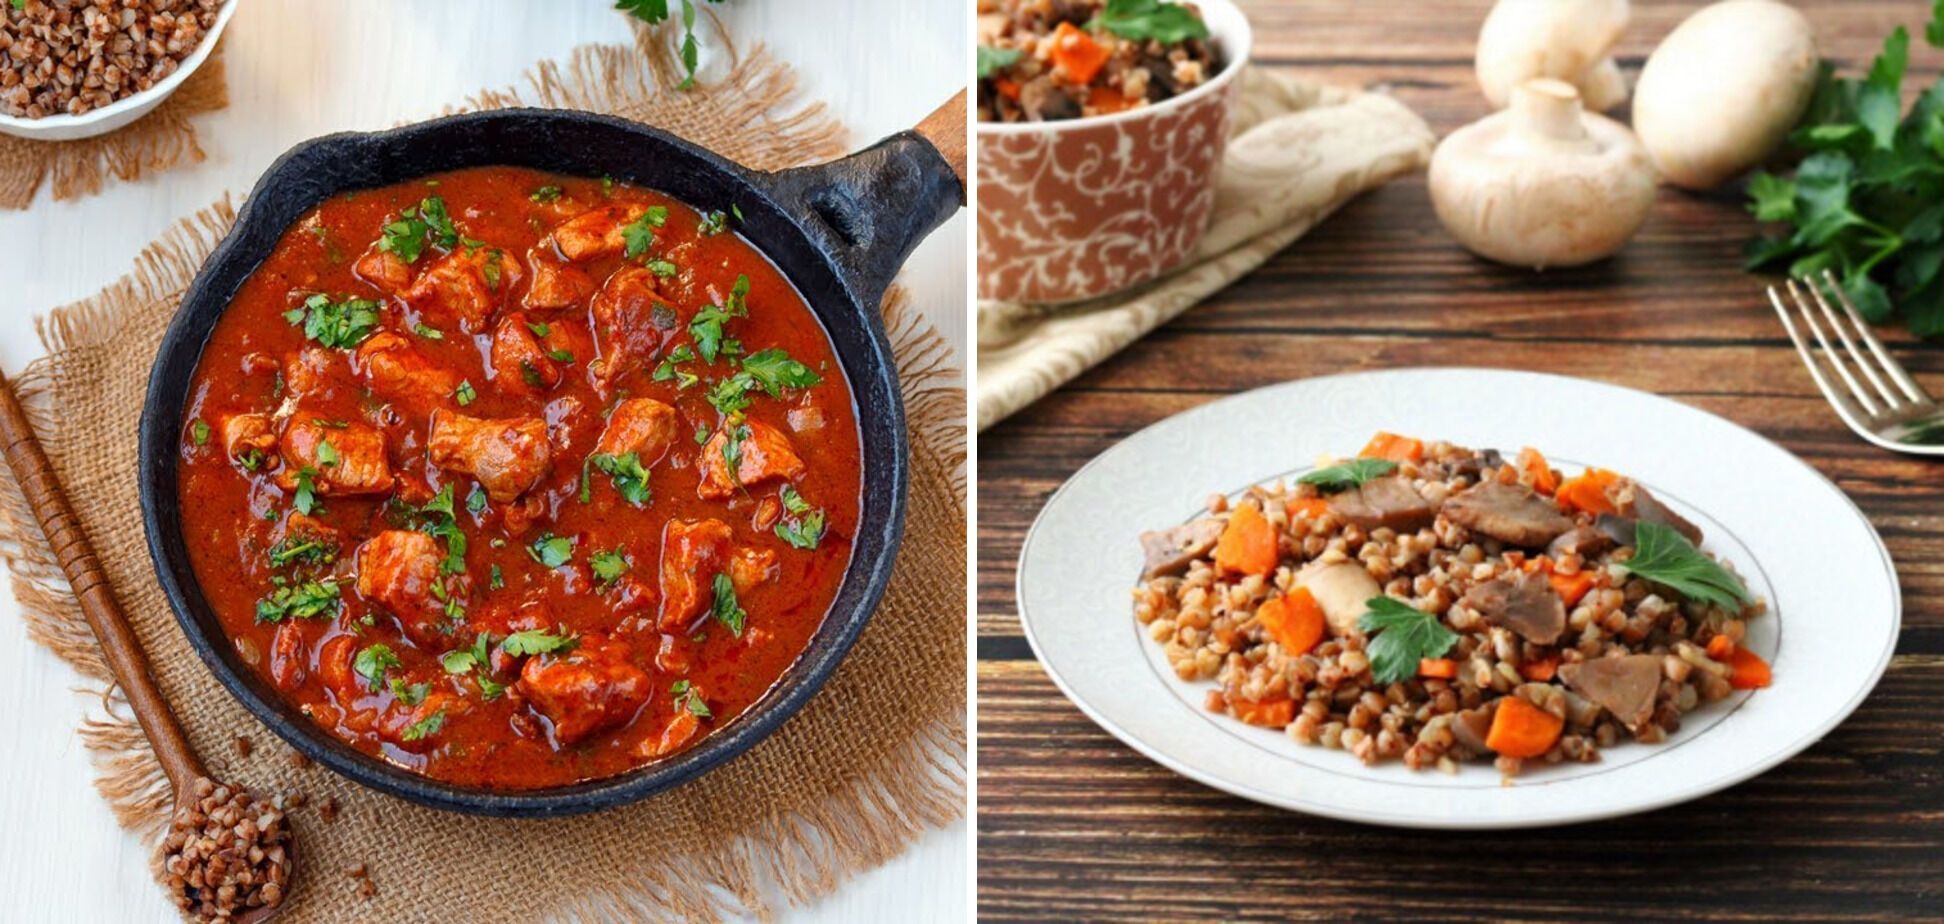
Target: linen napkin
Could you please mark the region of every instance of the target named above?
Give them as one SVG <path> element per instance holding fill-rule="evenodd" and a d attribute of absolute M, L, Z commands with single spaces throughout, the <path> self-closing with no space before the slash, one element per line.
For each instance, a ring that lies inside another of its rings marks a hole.
<path fill-rule="evenodd" d="M 1436 138 L 1421 118 L 1389 95 L 1311 82 L 1289 72 L 1252 67 L 1244 72 L 1208 233 L 1183 266 L 1152 283 L 1087 302 L 1054 306 L 983 300 L 978 307 L 978 426 L 981 431 L 1047 394 L 1265 262 L 1357 194 L 1426 165 Z"/>

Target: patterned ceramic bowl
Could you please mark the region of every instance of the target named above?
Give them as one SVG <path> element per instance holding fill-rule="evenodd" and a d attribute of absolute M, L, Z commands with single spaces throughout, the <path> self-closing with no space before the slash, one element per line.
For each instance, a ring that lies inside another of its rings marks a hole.
<path fill-rule="evenodd" d="M 1223 68 L 1213 79 L 1189 92 L 1154 105 L 1108 116 L 1059 121 L 977 124 L 978 276 L 981 299 L 1051 303 L 1093 298 L 1147 282 L 1176 267 L 1190 254 L 1207 228 L 1239 73 L 1247 63 L 1251 44 L 1250 24 L 1231 0 L 1195 0 L 1223 55 Z"/>

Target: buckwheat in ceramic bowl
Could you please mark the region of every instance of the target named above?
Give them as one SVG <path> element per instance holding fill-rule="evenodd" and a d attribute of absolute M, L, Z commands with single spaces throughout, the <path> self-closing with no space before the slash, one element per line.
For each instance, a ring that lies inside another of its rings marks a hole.
<path fill-rule="evenodd" d="M 1028 18 L 1005 25 L 1006 38 L 994 40 L 999 15 L 1015 15 L 1015 4 L 994 0 L 980 4 L 982 59 L 996 51 L 1031 72 L 1056 69 L 1069 86 L 1092 84 L 1085 95 L 1034 97 L 1045 88 L 1024 80 L 985 79 L 977 129 L 979 294 L 982 299 L 1052 303 L 1086 300 L 1145 283 L 1182 264 L 1207 229 L 1239 74 L 1250 58 L 1251 32 L 1247 19 L 1231 0 L 1204 0 L 1182 5 L 1205 21 L 1212 59 L 1205 64 L 1179 52 L 1179 44 L 1147 42 L 1117 49 L 1112 32 L 1069 23 L 1047 30 L 1045 42 L 1074 44 L 1045 55 L 1036 53 L 1035 43 L 1012 36 L 1023 25 L 1048 25 Z M 1131 108 L 1094 104 L 1124 89 L 1139 98 L 1141 89 L 1098 79 L 1073 81 L 1068 60 L 1091 72 L 1089 56 L 1107 55 L 1101 69 L 1110 76 L 1116 66 L 1159 87 Z"/>
<path fill-rule="evenodd" d="M 69 3 L 0 0 L 0 133 L 38 141 L 65 141 L 99 136 L 128 125 L 153 111 L 208 59 L 241 0 L 79 0 Z"/>

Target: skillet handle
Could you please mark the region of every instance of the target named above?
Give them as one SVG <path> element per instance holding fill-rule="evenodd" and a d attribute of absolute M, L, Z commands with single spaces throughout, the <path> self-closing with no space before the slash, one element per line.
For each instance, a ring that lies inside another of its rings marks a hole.
<path fill-rule="evenodd" d="M 805 227 L 833 259 L 862 305 L 876 307 L 896 273 L 917 245 L 966 203 L 966 93 L 961 91 L 913 130 L 896 133 L 872 146 L 835 162 L 781 171 L 770 176 L 772 191 L 779 203 L 801 218 Z"/>

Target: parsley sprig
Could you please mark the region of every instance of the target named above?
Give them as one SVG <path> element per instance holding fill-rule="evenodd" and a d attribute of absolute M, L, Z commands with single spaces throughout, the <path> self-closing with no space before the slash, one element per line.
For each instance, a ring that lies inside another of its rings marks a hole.
<path fill-rule="evenodd" d="M 1825 61 L 1809 109 L 1789 140 L 1809 153 L 1790 178 L 1760 171 L 1749 177 L 1749 208 L 1759 221 L 1787 224 L 1785 233 L 1751 240 L 1746 253 L 1749 269 L 1786 266 L 1791 275 L 1813 277 L 1830 270 L 1861 313 L 1875 324 L 1899 318 L 1919 337 L 1944 335 L 1944 77 L 1933 83 L 1904 114 L 1900 90 L 1908 64 L 1910 35 L 1900 26 L 1887 39 L 1864 78 L 1839 78 Z M 1944 5 L 1935 5 L 1924 35 L 1931 48 L 1944 48 Z"/>
<path fill-rule="evenodd" d="M 1387 684 L 1403 681 L 1417 674 L 1421 659 L 1442 657 L 1457 641 L 1458 636 L 1442 625 L 1436 616 L 1421 611 L 1388 596 L 1376 596 L 1366 602 L 1367 611 L 1357 624 L 1367 637 L 1366 650 L 1376 682 Z"/>
<path fill-rule="evenodd" d="M 694 0 L 679 0 L 683 34 L 680 53 L 686 77 L 679 85 L 679 89 L 687 90 L 693 86 L 699 58 L 699 44 L 695 36 L 694 28 L 696 9 Z M 623 10 L 652 25 L 659 24 L 670 17 L 670 0 L 618 0 L 616 9 Z M 719 3 L 723 0 L 708 0 L 712 3 Z"/>
<path fill-rule="evenodd" d="M 1104 10 L 1088 23 L 1087 28 L 1094 31 L 1105 30 L 1125 39 L 1136 41 L 1153 40 L 1168 44 L 1210 36 L 1207 26 L 1195 12 L 1185 6 L 1160 0 L 1108 0 Z"/>
<path fill-rule="evenodd" d="M 327 295 L 320 293 L 309 297 L 302 305 L 284 312 L 284 319 L 294 325 L 301 325 L 306 338 L 326 347 L 344 349 L 355 348 L 376 331 L 379 323 L 378 304 L 370 300 L 351 298 L 335 302 Z"/>
<path fill-rule="evenodd" d="M 277 623 L 287 618 L 310 619 L 335 615 L 342 604 L 337 580 L 328 578 L 323 580 L 297 583 L 281 583 L 269 595 L 258 601 L 255 615 L 258 622 Z"/>
<path fill-rule="evenodd" d="M 1714 604 L 1735 610 L 1754 601 L 1744 583 L 1712 558 L 1702 553 L 1683 535 L 1670 526 L 1642 520 L 1635 525 L 1635 556 L 1622 565 L 1632 574 L 1667 587 L 1696 602 Z"/>
<path fill-rule="evenodd" d="M 726 573 L 717 573 L 713 580 L 714 599 L 712 609 L 714 618 L 725 625 L 733 635 L 740 637 L 743 633 L 748 613 L 739 604 L 733 582 Z"/>

